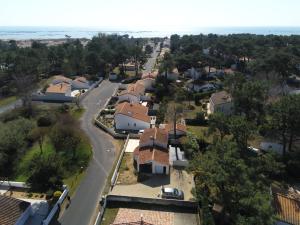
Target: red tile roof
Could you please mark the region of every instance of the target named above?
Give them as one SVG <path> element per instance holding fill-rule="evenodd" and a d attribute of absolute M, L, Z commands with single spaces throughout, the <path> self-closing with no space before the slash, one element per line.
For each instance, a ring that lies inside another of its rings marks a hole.
<path fill-rule="evenodd" d="M 146 143 L 150 140 L 152 139 L 156 141 L 157 142 L 161 143 L 163 145 L 167 145 L 168 143 L 168 136 L 167 132 L 163 129 L 161 129 L 156 127 L 154 128 L 145 129 L 143 134 L 141 135 L 140 139 L 140 143 Z"/>
<path fill-rule="evenodd" d="M 17 199 L 11 197 L 0 195 L 0 224 L 3 225 L 14 225 L 20 217 L 27 209 L 30 205 L 30 203 L 28 202 Z"/>
<path fill-rule="evenodd" d="M 138 157 L 139 158 L 139 162 L 140 164 L 144 164 L 150 161 L 154 161 L 160 164 L 165 165 L 169 165 L 169 155 L 168 150 L 160 148 L 154 147 L 142 147 L 144 148 L 137 147 L 134 151 L 134 155 Z"/>
<path fill-rule="evenodd" d="M 178 124 L 177 122 L 176 126 L 176 130 L 184 132 L 188 131 L 187 130 L 186 126 L 183 124 Z M 174 124 L 172 123 L 167 124 L 165 125 L 165 129 L 167 132 L 174 131 Z"/>
<path fill-rule="evenodd" d="M 66 83 L 62 82 L 64 83 L 52 84 L 47 88 L 46 93 L 65 93 L 70 90 L 71 87 L 70 84 Z"/>
<path fill-rule="evenodd" d="M 150 123 L 151 119 L 149 115 L 148 117 L 148 108 L 137 103 L 130 103 L 124 102 L 122 103 L 121 103 L 116 106 L 116 110 L 115 115 L 118 114 L 122 114 L 139 120 Z"/>
<path fill-rule="evenodd" d="M 130 84 L 128 85 L 126 90 L 122 91 L 119 95 L 131 94 L 137 96 L 143 95 L 145 92 L 145 87 L 142 82 L 137 82 L 134 84 Z"/>

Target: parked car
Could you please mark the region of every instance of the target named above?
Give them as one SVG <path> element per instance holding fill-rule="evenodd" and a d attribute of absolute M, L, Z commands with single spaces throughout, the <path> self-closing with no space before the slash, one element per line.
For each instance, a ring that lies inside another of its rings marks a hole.
<path fill-rule="evenodd" d="M 175 199 L 182 200 L 184 199 L 184 195 L 183 191 L 179 190 L 175 188 L 170 188 L 162 187 L 161 192 L 161 197 L 167 199 Z"/>

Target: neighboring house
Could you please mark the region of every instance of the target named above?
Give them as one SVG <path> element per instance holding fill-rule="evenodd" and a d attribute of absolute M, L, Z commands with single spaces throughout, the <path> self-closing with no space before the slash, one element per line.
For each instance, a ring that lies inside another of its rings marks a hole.
<path fill-rule="evenodd" d="M 155 127 L 155 128 L 146 129 L 142 135 L 141 134 L 139 145 L 140 147 L 155 146 L 168 149 L 167 148 L 168 146 L 168 133 L 166 130 Z"/>
<path fill-rule="evenodd" d="M 274 152 L 281 155 L 283 154 L 283 145 L 281 144 L 270 142 L 261 142 L 260 146 L 260 150 L 267 152 Z"/>
<path fill-rule="evenodd" d="M 135 63 L 130 62 L 125 64 L 124 65 L 124 69 L 127 71 L 135 71 Z"/>
<path fill-rule="evenodd" d="M 148 108 L 137 103 L 132 103 L 124 102 L 122 103 L 117 105 L 115 115 L 114 114 L 115 129 L 120 130 L 136 131 L 143 130 L 149 128 L 150 128 L 152 121 L 150 116 L 148 116 Z"/>
<path fill-rule="evenodd" d="M 221 112 L 225 114 L 226 115 L 230 115 L 233 111 L 233 103 L 231 95 L 225 91 L 221 91 L 213 94 L 212 95 L 210 99 L 209 106 L 209 113 Z"/>
<path fill-rule="evenodd" d="M 145 88 L 145 90 L 149 91 L 153 91 L 154 89 L 155 81 L 158 74 L 158 72 L 151 72 L 153 73 L 144 74 L 142 75 L 142 79 L 139 81 L 138 82 L 143 84 Z"/>
<path fill-rule="evenodd" d="M 109 75 L 109 79 L 110 81 L 114 81 L 118 79 L 118 75 L 115 73 L 110 73 Z"/>
<path fill-rule="evenodd" d="M 134 84 L 128 84 L 127 89 L 118 94 L 118 98 L 119 102 L 127 101 L 128 102 L 134 103 L 138 103 L 141 101 L 141 97 L 144 96 L 145 92 L 145 87 L 142 82 L 137 82 Z"/>
<path fill-rule="evenodd" d="M 185 125 L 180 123 L 177 123 L 176 126 L 176 135 L 177 137 L 181 137 L 186 135 L 187 129 Z M 165 129 L 168 134 L 169 138 L 174 138 L 174 124 L 170 123 L 168 124 L 161 124 L 160 127 L 164 129 Z"/>
<path fill-rule="evenodd" d="M 24 225 L 30 216 L 31 216 L 32 212 L 31 204 L 28 202 L 17 199 L 11 197 L 0 195 L 0 224 L 3 225 Z"/>
<path fill-rule="evenodd" d="M 139 145 L 134 151 L 134 165 L 137 171 L 142 173 L 163 174 L 169 174 L 170 168 L 169 159 L 168 140 L 168 136 L 167 132 L 163 129 L 157 128 L 152 128 L 150 129 L 146 129 L 141 136 Z"/>
<path fill-rule="evenodd" d="M 211 83 L 206 84 L 202 85 L 200 85 L 192 83 L 188 83 L 187 85 L 187 89 L 190 91 L 197 92 L 202 92 L 213 91 L 217 89 L 218 87 L 215 85 Z"/>
<path fill-rule="evenodd" d="M 58 84 L 52 84 L 46 89 L 45 94 L 49 99 L 49 100 L 58 101 L 63 101 L 67 98 L 72 98 L 71 93 L 71 85 L 67 83 L 60 83 Z"/>
<path fill-rule="evenodd" d="M 54 78 L 51 83 L 54 85 L 62 83 L 66 83 L 71 85 L 72 83 L 72 79 L 66 77 L 62 75 L 58 75 L 54 76 Z"/>
<path fill-rule="evenodd" d="M 84 77 L 78 77 L 74 80 L 72 80 L 72 90 L 86 90 L 90 88 L 90 85 L 88 80 Z"/>
<path fill-rule="evenodd" d="M 195 69 L 193 66 L 192 68 L 187 70 L 185 74 L 187 78 L 192 78 L 190 79 L 196 80 L 200 79 L 201 75 L 201 71 L 200 73 L 199 69 Z"/>

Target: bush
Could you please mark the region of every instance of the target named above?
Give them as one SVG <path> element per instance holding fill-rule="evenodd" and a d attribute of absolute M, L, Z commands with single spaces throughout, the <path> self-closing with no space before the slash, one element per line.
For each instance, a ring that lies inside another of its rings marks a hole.
<path fill-rule="evenodd" d="M 62 192 L 60 191 L 55 191 L 53 195 L 53 197 L 58 199 L 62 194 Z"/>
<path fill-rule="evenodd" d="M 53 123 L 54 125 L 55 120 L 54 116 L 49 114 L 48 115 L 44 115 L 40 116 L 37 120 L 37 125 L 40 127 L 48 127 L 52 125 Z"/>
<path fill-rule="evenodd" d="M 193 105 L 188 105 L 187 109 L 188 107 L 188 110 L 195 110 L 195 106 Z"/>

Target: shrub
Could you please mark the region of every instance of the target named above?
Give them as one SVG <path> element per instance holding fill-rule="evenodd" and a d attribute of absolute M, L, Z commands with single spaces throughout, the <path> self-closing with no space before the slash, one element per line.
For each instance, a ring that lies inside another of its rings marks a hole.
<path fill-rule="evenodd" d="M 40 127 L 46 127 L 50 126 L 54 123 L 55 119 L 53 115 L 51 115 L 47 114 L 49 115 L 44 115 L 40 116 L 37 120 L 37 125 Z"/>
<path fill-rule="evenodd" d="M 58 199 L 62 194 L 62 192 L 60 191 L 55 191 L 53 195 L 53 197 Z"/>

